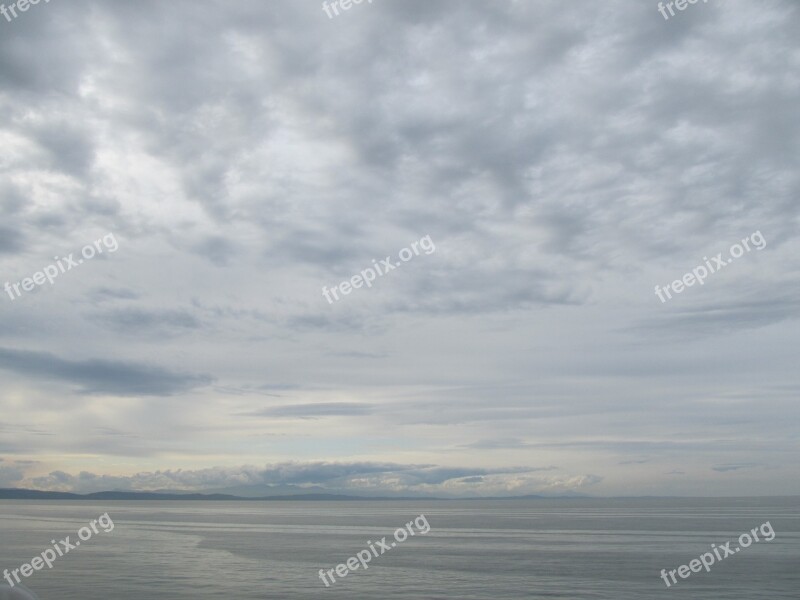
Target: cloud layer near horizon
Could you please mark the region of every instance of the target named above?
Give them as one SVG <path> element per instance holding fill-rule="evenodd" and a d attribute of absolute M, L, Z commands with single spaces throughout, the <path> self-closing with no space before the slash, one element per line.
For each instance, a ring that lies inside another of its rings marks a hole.
<path fill-rule="evenodd" d="M 21 470 L 12 466 L 0 469 L 0 477 L 7 473 L 6 480 L 33 489 L 87 493 L 102 491 L 145 491 L 220 492 L 252 497 L 272 495 L 319 493 L 390 496 L 479 496 L 540 493 L 552 494 L 571 493 L 599 482 L 602 478 L 590 475 L 574 476 L 549 472 L 558 471 L 556 467 L 533 468 L 529 467 L 492 469 L 441 467 L 434 465 L 405 465 L 390 463 L 344 463 L 312 462 L 304 463 L 289 462 L 258 467 L 216 468 L 196 470 L 171 470 L 139 473 L 129 476 L 96 475 L 85 471 L 74 475 L 59 471 L 24 480 Z"/>

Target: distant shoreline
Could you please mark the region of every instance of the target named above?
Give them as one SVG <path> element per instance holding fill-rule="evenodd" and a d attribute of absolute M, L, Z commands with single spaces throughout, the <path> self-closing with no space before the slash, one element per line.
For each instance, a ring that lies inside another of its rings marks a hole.
<path fill-rule="evenodd" d="M 656 500 L 681 499 L 694 500 L 735 499 L 796 498 L 800 499 L 799 495 L 773 496 L 723 496 L 719 497 L 701 496 L 650 496 L 606 497 L 577 495 L 573 496 L 550 496 L 534 495 L 495 497 L 463 497 L 459 498 L 425 497 L 348 496 L 348 495 L 314 493 L 256 497 L 249 497 L 226 494 L 140 492 L 106 491 L 87 494 L 8 488 L 0 488 L 0 500 L 116 501 L 221 501 L 234 502 L 315 501 L 319 502 L 336 501 L 474 501 L 527 500 L 593 500 L 597 501 L 610 500 L 642 500 L 647 499 Z"/>
<path fill-rule="evenodd" d="M 248 497 L 225 494 L 134 492 L 109 491 L 86 494 L 80 494 L 65 492 L 56 492 L 22 489 L 0 489 L 0 500 L 72 500 L 76 501 L 93 500 L 118 500 L 189 501 L 282 501 L 344 501 L 367 500 L 436 500 L 436 498 L 405 498 L 369 497 L 351 496 L 332 494 L 299 494 L 279 496 Z"/>
<path fill-rule="evenodd" d="M 431 501 L 454 500 L 494 500 L 517 499 L 561 499 L 552 497 L 531 495 L 514 497 L 466 498 L 410 497 L 357 496 L 317 493 L 251 497 L 223 494 L 183 493 L 105 491 L 87 494 L 44 491 L 25 489 L 6 488 L 0 490 L 0 500 L 57 500 L 84 501 L 88 500 L 119 501 L 143 500 L 154 501 L 233 501 L 242 502 L 265 501 Z"/>

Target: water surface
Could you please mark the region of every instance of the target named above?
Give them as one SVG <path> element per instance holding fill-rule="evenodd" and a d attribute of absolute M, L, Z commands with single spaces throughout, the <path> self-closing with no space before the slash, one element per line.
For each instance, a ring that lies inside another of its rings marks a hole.
<path fill-rule="evenodd" d="M 53 569 L 36 572 L 23 582 L 43 600 L 131 600 L 139 598 L 281 600 L 330 598 L 418 600 L 423 599 L 545 599 L 642 600 L 654 598 L 713 598 L 717 600 L 800 598 L 800 498 L 766 499 L 678 499 L 362 502 L 125 502 L 0 501 L 0 568 L 15 569 L 50 546 L 50 540 L 71 535 L 74 542 L 78 529 L 107 511 L 116 525 L 111 533 L 100 533 L 54 563 Z M 423 512 L 432 528 L 428 535 L 416 535 L 370 563 L 369 570 L 357 570 L 327 589 L 317 575 L 320 568 L 330 569 L 366 547 L 366 542 L 386 537 Z M 711 545 L 735 539 L 768 520 L 777 534 L 773 541 L 757 543 L 668 589 L 660 577 L 661 569 L 674 569 L 708 551 Z"/>

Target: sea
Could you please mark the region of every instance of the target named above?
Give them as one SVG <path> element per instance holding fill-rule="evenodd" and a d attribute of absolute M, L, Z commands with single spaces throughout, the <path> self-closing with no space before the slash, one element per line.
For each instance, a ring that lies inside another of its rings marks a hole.
<path fill-rule="evenodd" d="M 775 498 L 679 499 L 583 499 L 356 501 L 254 501 L 250 502 L 166 501 L 0 501 L 0 569 L 16 569 L 69 535 L 73 546 L 81 528 L 107 513 L 114 529 L 105 534 L 103 528 L 64 555 L 22 581 L 41 600 L 237 599 L 316 600 L 322 598 L 404 600 L 438 599 L 479 600 L 520 599 L 650 600 L 654 598 L 735 600 L 800 599 L 800 497 Z M 730 541 L 730 550 L 739 546 L 739 536 L 768 523 L 775 536 L 759 534 L 759 540 L 695 573 L 688 568 L 690 561 Z M 367 566 L 337 577 L 335 568 L 370 545 L 376 548 Z M 396 542 L 395 531 L 423 515 L 431 530 Z M 667 585 L 660 574 L 683 566 L 689 575 Z M 385 537 L 396 545 L 382 554 L 375 542 Z M 335 582 L 325 585 L 318 573 L 334 569 Z"/>

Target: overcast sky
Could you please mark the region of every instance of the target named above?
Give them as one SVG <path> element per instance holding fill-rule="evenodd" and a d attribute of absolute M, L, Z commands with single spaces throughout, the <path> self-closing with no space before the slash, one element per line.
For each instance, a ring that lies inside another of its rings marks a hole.
<path fill-rule="evenodd" d="M 362 494 L 498 495 L 576 493 L 595 495 L 755 495 L 800 493 L 800 371 L 798 367 L 800 244 L 800 5 L 793 0 L 699 2 L 665 21 L 652 0 L 603 1 L 375 0 L 329 18 L 318 1 L 52 1 L 0 23 L 0 285 L 15 284 L 105 236 L 117 245 L 25 293 L 0 296 L 0 486 L 88 492 L 109 489 L 227 490 L 250 494 L 313 489 Z M 436 247 L 330 305 L 321 293 L 427 236 Z M 655 292 L 757 231 L 765 242 L 663 303 Z"/>

